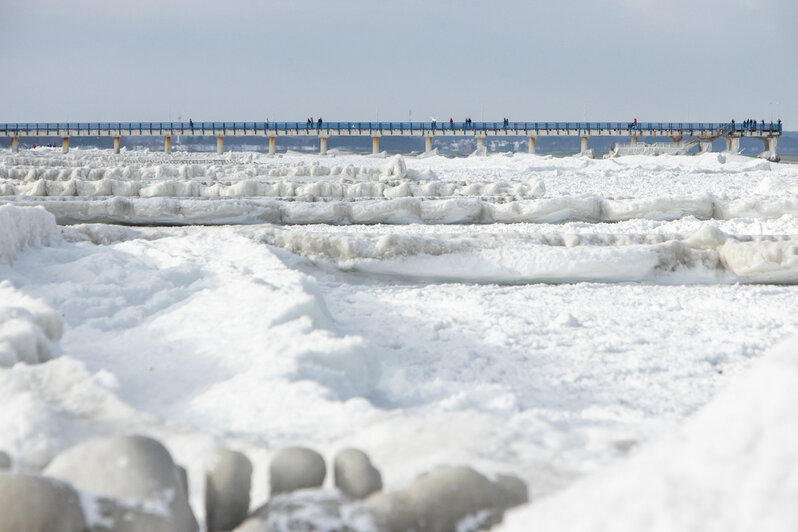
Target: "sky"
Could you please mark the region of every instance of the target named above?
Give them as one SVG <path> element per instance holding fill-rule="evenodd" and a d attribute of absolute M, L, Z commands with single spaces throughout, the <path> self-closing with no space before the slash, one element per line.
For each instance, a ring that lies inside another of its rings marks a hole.
<path fill-rule="evenodd" d="M 493 2 L 469 0 L 69 0 L 0 0 L 0 122 L 111 121 L 262 121 L 303 121 L 310 116 L 330 121 L 462 120 L 563 121 L 717 121 L 783 118 L 786 129 L 798 129 L 798 0 L 504 0 Z"/>

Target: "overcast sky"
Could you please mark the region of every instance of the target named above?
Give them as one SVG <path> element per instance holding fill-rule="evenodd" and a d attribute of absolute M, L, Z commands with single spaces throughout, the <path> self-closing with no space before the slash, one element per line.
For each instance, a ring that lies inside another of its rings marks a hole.
<path fill-rule="evenodd" d="M 460 119 L 567 120 L 716 121 L 783 118 L 787 129 L 798 129 L 798 0 L 389 0 L 0 0 L 0 122 L 37 121 L 106 121 L 229 120 L 303 120 L 310 115 L 328 120 L 395 120 Z"/>

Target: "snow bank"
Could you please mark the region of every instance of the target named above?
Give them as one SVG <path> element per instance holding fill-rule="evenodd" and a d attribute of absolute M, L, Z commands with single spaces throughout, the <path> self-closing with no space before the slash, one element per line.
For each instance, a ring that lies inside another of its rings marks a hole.
<path fill-rule="evenodd" d="M 42 301 L 31 297 L 13 288 L 10 282 L 3 280 L 0 284 L 0 366 L 10 366 L 18 362 L 34 364 L 47 361 L 58 353 L 58 343 L 64 331 L 59 314 L 51 307 Z"/>
<path fill-rule="evenodd" d="M 621 532 L 686 530 L 727 532 L 756 530 L 789 531 L 798 529 L 798 467 L 798 422 L 795 413 L 798 408 L 798 338 L 792 338 L 759 361 L 755 367 L 715 398 L 673 435 L 643 449 L 639 453 L 610 470 L 586 479 L 561 494 L 508 514 L 501 531 L 606 531 Z"/>
<path fill-rule="evenodd" d="M 60 234 L 56 226 L 55 218 L 43 208 L 22 208 L 7 205 L 0 207 L 0 263 L 13 261 L 17 253 L 29 246 L 49 245 L 54 242 L 60 240 Z"/>

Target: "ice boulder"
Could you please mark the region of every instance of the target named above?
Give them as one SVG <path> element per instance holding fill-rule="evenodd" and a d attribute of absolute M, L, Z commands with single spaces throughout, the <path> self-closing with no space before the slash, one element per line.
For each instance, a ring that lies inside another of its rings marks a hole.
<path fill-rule="evenodd" d="M 33 364 L 45 362 L 57 354 L 59 341 L 63 331 L 63 325 L 59 314 L 47 304 L 16 289 L 6 280 L 0 283 L 0 366 L 10 366 L 18 362 Z"/>
<path fill-rule="evenodd" d="M 85 532 L 86 523 L 78 493 L 69 485 L 55 480 L 33 475 L 4 472 L 0 472 L 0 531 L 5 532 Z"/>
<path fill-rule="evenodd" d="M 495 483 L 469 467 L 439 467 L 420 477 L 411 485 L 400 491 L 372 495 L 367 501 L 379 529 L 388 532 L 402 532 L 410 530 L 423 530 L 427 532 L 451 532 L 457 530 L 478 530 L 487 528 L 501 521 L 502 515 L 507 508 L 519 504 L 525 491 L 520 488 L 520 480 L 510 480 L 508 476 Z"/>
<path fill-rule="evenodd" d="M 168 528 L 154 527 L 159 532 L 196 532 L 198 526 L 189 506 L 174 463 L 168 451 L 158 441 L 142 436 L 118 436 L 90 440 L 75 446 L 56 456 L 44 471 L 46 475 L 69 482 L 80 490 L 125 502 L 128 508 L 138 512 L 161 514 L 160 525 Z M 129 530 L 144 530 L 147 528 L 133 528 Z"/>
<path fill-rule="evenodd" d="M 334 460 L 334 471 L 335 485 L 346 495 L 355 499 L 362 499 L 382 489 L 382 480 L 380 472 L 372 465 L 370 459 L 363 451 L 356 449 L 347 449 L 338 453 Z"/>
<path fill-rule="evenodd" d="M 232 530 L 246 518 L 249 510 L 252 467 L 250 460 L 242 453 L 225 449 L 220 449 L 211 456 L 206 469 L 205 486 L 206 529 L 210 532 Z"/>
<path fill-rule="evenodd" d="M 281 449 L 273 458 L 270 464 L 270 483 L 272 496 L 279 494 L 307 488 L 316 488 L 322 486 L 326 473 L 326 467 L 323 457 L 318 453 L 310 449 L 299 447 Z"/>

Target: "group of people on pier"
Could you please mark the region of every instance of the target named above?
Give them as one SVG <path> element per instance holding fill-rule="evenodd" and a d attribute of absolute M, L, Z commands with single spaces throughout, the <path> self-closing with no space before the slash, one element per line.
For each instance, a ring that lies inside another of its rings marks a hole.
<path fill-rule="evenodd" d="M 740 127 L 744 130 L 749 131 L 755 131 L 758 129 L 762 130 L 765 129 L 765 119 L 758 122 L 754 119 L 747 119 L 742 122 Z M 770 130 L 776 128 L 781 131 L 782 120 L 778 119 L 776 125 L 770 120 Z M 734 119 L 732 119 L 731 124 L 733 129 L 735 128 L 736 124 Z"/>

